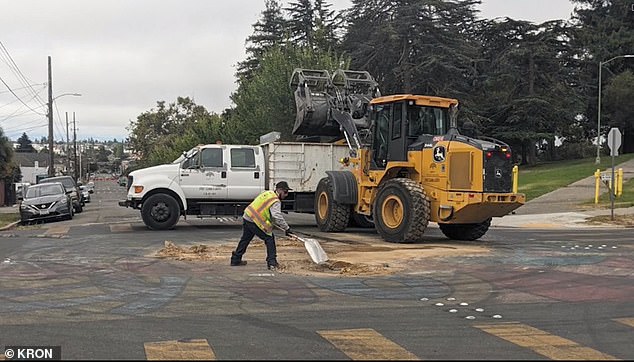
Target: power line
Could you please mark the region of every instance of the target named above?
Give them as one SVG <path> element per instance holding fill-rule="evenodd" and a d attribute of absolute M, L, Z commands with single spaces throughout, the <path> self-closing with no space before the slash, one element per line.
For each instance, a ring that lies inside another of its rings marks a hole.
<path fill-rule="evenodd" d="M 35 110 L 25 103 L 9 86 L 0 76 L 0 80 L 6 87 L 19 101 L 36 114 L 45 115 L 44 113 L 41 113 Z"/>
<path fill-rule="evenodd" d="M 30 90 L 33 96 L 34 94 L 40 105 L 45 106 L 45 102 L 41 99 L 29 84 L 33 83 L 27 79 L 24 75 L 19 68 L 17 64 L 13 59 L 8 51 L 2 42 L 0 40 L 0 48 L 6 55 L 10 61 L 11 65 L 7 63 L 9 67 L 14 73 L 19 81 Z"/>

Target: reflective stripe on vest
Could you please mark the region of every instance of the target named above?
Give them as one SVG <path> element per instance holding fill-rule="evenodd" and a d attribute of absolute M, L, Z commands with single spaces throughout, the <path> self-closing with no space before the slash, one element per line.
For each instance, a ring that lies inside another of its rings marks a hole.
<path fill-rule="evenodd" d="M 271 235 L 273 228 L 273 224 L 271 220 L 270 208 L 274 203 L 280 201 L 274 191 L 265 191 L 255 198 L 253 202 L 246 208 L 244 213 L 263 231 L 267 234 Z"/>

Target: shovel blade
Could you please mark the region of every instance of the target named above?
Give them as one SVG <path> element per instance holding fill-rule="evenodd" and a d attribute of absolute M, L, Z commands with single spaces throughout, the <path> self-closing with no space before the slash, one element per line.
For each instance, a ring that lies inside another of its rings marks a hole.
<path fill-rule="evenodd" d="M 295 236 L 298 240 L 303 242 L 306 249 L 309 255 L 314 262 L 318 264 L 324 263 L 328 261 L 328 257 L 326 253 L 321 246 L 317 240 L 309 238 L 304 238 L 297 236 Z"/>

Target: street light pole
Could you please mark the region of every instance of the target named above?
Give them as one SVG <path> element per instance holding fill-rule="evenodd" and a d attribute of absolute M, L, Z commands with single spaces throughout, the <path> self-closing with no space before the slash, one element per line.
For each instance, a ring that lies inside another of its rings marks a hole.
<path fill-rule="evenodd" d="M 600 130 L 601 124 L 601 109 L 602 87 L 602 83 L 601 79 L 602 71 L 602 66 L 616 59 L 621 58 L 634 58 L 634 55 L 630 54 L 625 54 L 627 55 L 622 55 L 616 56 L 604 62 L 599 61 L 598 74 L 598 106 L 597 115 L 598 113 L 597 120 L 597 152 L 595 161 L 595 165 L 600 163 L 601 136 L 601 132 Z"/>

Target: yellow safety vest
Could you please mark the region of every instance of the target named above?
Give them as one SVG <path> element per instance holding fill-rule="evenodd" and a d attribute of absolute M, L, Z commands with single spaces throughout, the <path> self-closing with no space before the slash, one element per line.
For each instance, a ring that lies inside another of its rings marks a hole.
<path fill-rule="evenodd" d="M 272 191 L 265 191 L 257 196 L 249 206 L 245 210 L 244 214 L 248 216 L 259 228 L 267 234 L 271 236 L 273 229 L 273 224 L 271 220 L 270 207 L 276 202 L 280 201 L 278 198 L 276 193 Z"/>

